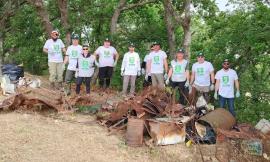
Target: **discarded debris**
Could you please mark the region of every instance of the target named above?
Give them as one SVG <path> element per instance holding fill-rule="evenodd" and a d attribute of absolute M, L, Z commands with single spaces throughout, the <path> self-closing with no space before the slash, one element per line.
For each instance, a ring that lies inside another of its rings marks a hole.
<path fill-rule="evenodd" d="M 261 131 L 262 133 L 267 134 L 269 131 L 270 133 L 270 122 L 269 121 L 265 119 L 261 119 L 257 124 L 255 127 L 256 129 Z"/>
<path fill-rule="evenodd" d="M 7 110 L 14 110 L 19 109 L 30 110 L 39 106 L 40 109 L 52 109 L 58 112 L 62 112 L 70 109 L 69 105 L 65 99 L 66 98 L 63 98 L 61 94 L 44 88 L 39 88 L 41 89 L 34 89 L 19 93 L 8 98 L 4 100 L 0 106 L 0 109 Z"/>

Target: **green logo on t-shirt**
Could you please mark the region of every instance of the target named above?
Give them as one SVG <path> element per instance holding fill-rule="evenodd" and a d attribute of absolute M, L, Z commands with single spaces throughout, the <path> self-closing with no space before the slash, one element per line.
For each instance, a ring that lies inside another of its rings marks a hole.
<path fill-rule="evenodd" d="M 89 62 L 87 60 L 83 60 L 82 63 L 82 69 L 89 69 Z"/>
<path fill-rule="evenodd" d="M 175 68 L 175 73 L 181 73 L 181 65 L 176 65 Z"/>
<path fill-rule="evenodd" d="M 154 56 L 154 64 L 159 64 L 160 62 L 160 57 L 158 56 Z"/>
<path fill-rule="evenodd" d="M 56 52 L 60 52 L 60 45 L 58 44 L 54 44 L 53 46 L 53 50 Z"/>
<path fill-rule="evenodd" d="M 229 84 L 229 76 L 222 76 L 222 82 L 224 86 L 225 86 Z"/>
<path fill-rule="evenodd" d="M 197 68 L 197 74 L 201 76 L 204 75 L 204 68 L 202 66 L 201 68 Z"/>
<path fill-rule="evenodd" d="M 133 65 L 131 66 L 135 65 L 135 58 L 133 57 L 129 57 L 129 65 Z"/>
<path fill-rule="evenodd" d="M 110 51 L 104 51 L 104 57 L 106 58 L 110 57 Z"/>
<path fill-rule="evenodd" d="M 78 56 L 78 51 L 76 50 L 72 50 L 71 52 L 71 56 L 74 58 Z"/>

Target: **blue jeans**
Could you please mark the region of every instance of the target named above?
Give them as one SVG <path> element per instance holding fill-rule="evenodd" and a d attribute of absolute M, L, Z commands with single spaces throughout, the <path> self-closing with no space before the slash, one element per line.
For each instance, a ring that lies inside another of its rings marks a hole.
<path fill-rule="evenodd" d="M 225 98 L 219 95 L 219 103 L 221 108 L 225 108 L 225 106 L 226 102 L 227 102 L 229 109 L 229 110 L 234 117 L 236 115 L 234 109 L 234 98 Z"/>

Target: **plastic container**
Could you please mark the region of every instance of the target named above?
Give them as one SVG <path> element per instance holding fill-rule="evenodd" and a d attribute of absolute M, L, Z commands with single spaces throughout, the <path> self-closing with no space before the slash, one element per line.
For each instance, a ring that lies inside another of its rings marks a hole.
<path fill-rule="evenodd" d="M 267 134 L 269 131 L 270 133 L 270 122 L 269 121 L 265 119 L 261 119 L 257 124 L 255 127 L 256 129 L 261 131 L 262 133 Z"/>

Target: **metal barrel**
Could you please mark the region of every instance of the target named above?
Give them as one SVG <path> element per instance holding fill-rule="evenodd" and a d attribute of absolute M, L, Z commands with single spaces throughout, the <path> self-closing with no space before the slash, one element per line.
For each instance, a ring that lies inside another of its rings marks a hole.
<path fill-rule="evenodd" d="M 234 116 L 227 110 L 223 108 L 218 108 L 201 117 L 198 121 L 200 123 L 207 122 L 212 127 L 216 130 L 216 128 L 225 129 L 223 130 L 227 130 L 231 129 L 236 123 L 236 120 Z"/>

